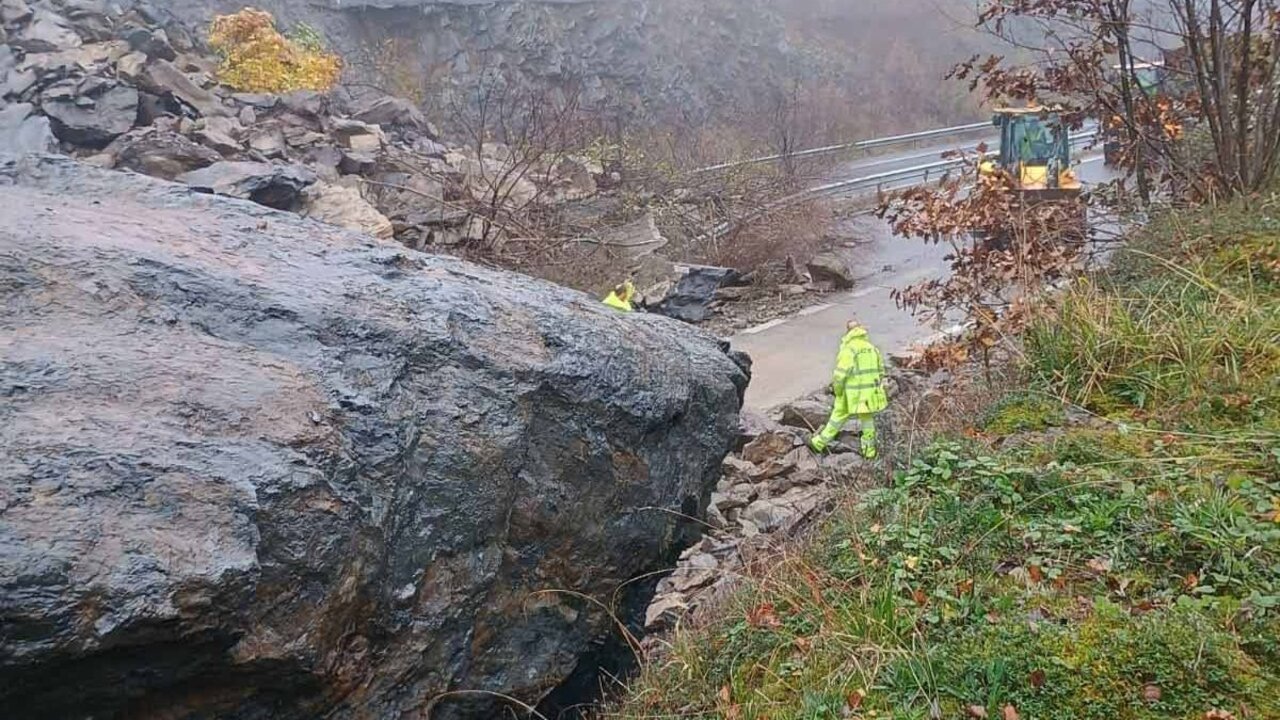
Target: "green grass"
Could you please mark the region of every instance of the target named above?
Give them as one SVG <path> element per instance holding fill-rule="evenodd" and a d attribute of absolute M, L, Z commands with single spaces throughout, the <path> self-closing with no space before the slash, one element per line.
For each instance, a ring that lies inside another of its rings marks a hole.
<path fill-rule="evenodd" d="M 1006 435 L 1026 431 L 1039 431 L 1064 424 L 1065 414 L 1060 402 L 1043 394 L 1016 391 L 1008 394 L 988 408 L 980 425 L 985 432 L 1000 435 Z"/>
<path fill-rule="evenodd" d="M 818 536 L 748 582 L 713 624 L 678 635 L 668 656 L 649 665 L 624 697 L 601 716 L 631 718 L 959 718 L 981 709 L 994 719 L 1013 708 L 1021 719 L 1203 718 L 1214 709 L 1240 718 L 1280 718 L 1280 288 L 1280 229 L 1264 206 L 1168 216 L 1152 227 L 1106 276 L 1072 287 L 1025 338 L 1024 384 L 990 407 L 978 424 L 984 438 L 1020 433 L 1023 441 L 993 447 L 973 439 L 937 438 L 895 475 L 892 485 L 866 493 L 837 512 Z M 1075 404 L 1106 420 L 1086 425 L 1067 424 L 1061 401 Z"/>

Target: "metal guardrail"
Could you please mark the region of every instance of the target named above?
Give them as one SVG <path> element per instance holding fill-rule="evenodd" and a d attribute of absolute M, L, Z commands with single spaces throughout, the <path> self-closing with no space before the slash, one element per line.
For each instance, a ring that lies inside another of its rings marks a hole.
<path fill-rule="evenodd" d="M 799 151 L 719 164 L 691 170 L 694 174 L 721 170 L 730 168 L 776 161 L 788 158 L 800 158 L 816 156 L 848 150 L 868 150 L 901 144 L 971 132 L 992 128 L 990 121 L 965 125 L 942 128 L 918 132 L 809 149 Z"/>
<path fill-rule="evenodd" d="M 774 201 L 733 222 L 722 222 L 710 231 L 711 236 L 718 237 L 726 233 L 736 225 L 751 221 L 764 215 L 810 197 L 838 193 L 842 191 L 880 191 L 886 189 L 900 189 L 928 183 L 972 161 L 972 158 L 961 157 L 948 159 L 834 182 L 806 189 Z M 1074 146 L 1082 145 L 1096 138 L 1100 132 L 1095 128 L 1070 135 L 1070 143 Z"/>
<path fill-rule="evenodd" d="M 796 199 L 846 190 L 868 189 L 872 187 L 878 190 L 883 189 L 886 184 L 908 181 L 915 181 L 910 184 L 926 184 L 933 178 L 938 178 L 968 162 L 967 158 L 953 158 L 916 166 L 830 183 L 805 190 L 790 197 Z M 1095 128 L 1070 135 L 1070 142 L 1074 147 L 1095 139 L 1099 131 Z"/>

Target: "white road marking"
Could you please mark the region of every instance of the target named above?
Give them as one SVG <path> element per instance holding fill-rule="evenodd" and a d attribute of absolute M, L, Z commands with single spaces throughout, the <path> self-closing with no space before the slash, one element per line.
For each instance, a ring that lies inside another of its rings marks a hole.
<path fill-rule="evenodd" d="M 820 312 L 833 306 L 833 303 L 825 303 L 807 307 L 800 310 L 794 315 L 798 317 L 810 315 Z"/>
<path fill-rule="evenodd" d="M 739 334 L 755 334 L 779 325 L 785 322 L 789 318 L 776 318 L 776 319 L 768 321 L 752 327 L 741 330 Z"/>
<path fill-rule="evenodd" d="M 887 278 L 884 282 L 847 293 L 834 302 L 823 303 L 804 308 L 791 315 L 778 318 L 738 331 L 738 335 L 754 335 L 789 322 L 801 317 L 816 314 L 838 306 L 846 306 L 853 300 L 859 299 L 880 291 L 890 291 L 895 284 L 910 282 L 935 275 L 935 270 L 927 268 L 922 268 L 910 272 L 897 274 Z"/>

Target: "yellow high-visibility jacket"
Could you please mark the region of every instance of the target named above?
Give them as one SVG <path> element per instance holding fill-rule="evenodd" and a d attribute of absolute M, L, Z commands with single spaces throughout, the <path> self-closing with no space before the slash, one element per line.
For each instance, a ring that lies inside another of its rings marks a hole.
<path fill-rule="evenodd" d="M 628 312 L 632 311 L 631 300 L 635 293 L 634 285 L 628 280 L 620 286 L 621 294 L 618 289 L 613 290 L 604 298 L 602 302 L 609 306 L 624 312 Z"/>
<path fill-rule="evenodd" d="M 842 340 L 833 377 L 833 391 L 838 399 L 843 397 L 848 412 L 852 414 L 874 413 L 886 409 L 888 402 L 882 381 L 884 369 L 882 357 L 878 349 L 869 341 L 866 329 L 856 328 L 846 333 Z"/>

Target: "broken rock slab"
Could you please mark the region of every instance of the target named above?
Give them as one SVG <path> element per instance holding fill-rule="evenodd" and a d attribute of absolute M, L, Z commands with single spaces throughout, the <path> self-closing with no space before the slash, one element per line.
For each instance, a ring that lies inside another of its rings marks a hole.
<path fill-rule="evenodd" d="M 785 404 L 781 410 L 780 422 L 784 425 L 799 428 L 811 432 L 821 429 L 825 424 L 830 414 L 830 407 L 828 403 L 811 399 L 806 399 Z"/>
<path fill-rule="evenodd" d="M 756 499 L 758 492 L 755 486 L 743 484 L 730 486 L 725 493 L 712 493 L 712 505 L 722 512 L 726 512 L 746 506 Z"/>
<path fill-rule="evenodd" d="M 151 127 L 134 130 L 121 136 L 108 146 L 106 152 L 113 156 L 116 167 L 132 170 L 136 172 L 169 180 L 173 180 L 182 174 L 206 167 L 222 160 L 221 155 L 211 149 L 201 145 L 178 133 Z"/>
<path fill-rule="evenodd" d="M 144 89 L 155 94 L 171 96 L 205 117 L 227 115 L 231 114 L 230 110 L 223 106 L 217 96 L 201 87 L 171 62 L 164 60 L 153 60 L 146 65 L 141 77 L 141 83 Z"/>
<path fill-rule="evenodd" d="M 23 0 L 0 0 L 0 22 L 7 26 L 11 26 L 25 22 L 32 17 L 33 13 L 28 4 Z"/>
<path fill-rule="evenodd" d="M 680 593 L 687 593 L 710 584 L 720 575 L 719 562 L 711 554 L 699 551 L 686 559 L 682 559 L 680 565 L 667 580 L 673 590 Z"/>
<path fill-rule="evenodd" d="M 782 431 L 775 431 L 761 434 L 745 446 L 742 451 L 742 459 L 752 464 L 759 465 L 786 456 L 798 444 L 794 436 Z"/>
<path fill-rule="evenodd" d="M 388 96 L 377 96 L 356 102 L 351 112 L 352 119 L 368 124 L 386 127 L 401 127 L 422 130 L 426 129 L 428 124 L 424 115 L 412 102 L 403 98 Z"/>
<path fill-rule="evenodd" d="M 90 41 L 102 41 L 110 39 L 114 31 L 113 23 L 109 15 L 110 11 L 105 0 L 63 0 L 59 3 L 67 24 L 85 40 Z"/>
<path fill-rule="evenodd" d="M 752 476 L 755 470 L 755 465 L 742 459 L 742 458 L 731 455 L 725 458 L 722 464 L 722 476 L 727 485 L 739 484 L 751 481 Z"/>
<path fill-rule="evenodd" d="M 735 445 L 735 450 L 740 452 L 745 445 L 763 434 L 775 432 L 781 432 L 782 429 L 779 424 L 764 414 L 748 408 L 743 410 L 740 414 L 738 434 Z"/>
<path fill-rule="evenodd" d="M 109 66 L 128 54 L 128 46 L 121 41 L 91 43 L 56 52 L 27 55 L 18 69 L 33 73 L 40 78 L 40 82 L 47 84 L 73 76 L 96 75 L 104 75 Z"/>
<path fill-rule="evenodd" d="M 865 459 L 851 449 L 850 452 L 834 455 L 827 455 L 822 458 L 821 463 L 822 469 L 829 479 L 836 482 L 850 482 L 872 466 L 872 462 Z"/>
<path fill-rule="evenodd" d="M 269 159 L 280 158 L 284 156 L 287 146 L 285 134 L 278 125 L 270 124 L 265 124 L 254 127 L 250 127 L 248 145 L 251 150 L 260 154 L 264 157 Z"/>
<path fill-rule="evenodd" d="M 742 511 L 742 518 L 754 524 L 763 533 L 792 533 L 798 525 L 828 500 L 829 493 L 822 487 L 795 487 L 778 497 L 758 499 Z"/>
<path fill-rule="evenodd" d="M 303 191 L 317 181 L 317 176 L 306 167 L 295 165 L 283 165 L 246 161 L 220 161 L 207 167 L 180 175 L 176 179 L 199 191 L 253 201 L 264 206 L 281 210 L 292 210 L 300 204 Z"/>
<path fill-rule="evenodd" d="M 330 124 L 329 130 L 332 137 L 336 139 L 341 146 L 355 153 L 364 154 L 372 154 L 381 150 L 385 143 L 385 136 L 379 126 L 355 120 L 341 119 L 333 119 Z"/>
<path fill-rule="evenodd" d="M 28 53 L 48 53 L 78 47 L 84 42 L 78 33 L 69 27 L 65 18 L 48 9 L 39 9 L 26 27 L 9 39 L 9 44 Z"/>
<path fill-rule="evenodd" d="M 214 116 L 200 119 L 192 135 L 200 142 L 225 156 L 230 156 L 240 153 L 244 147 L 240 138 L 245 130 L 236 119 L 230 117 Z"/>
<path fill-rule="evenodd" d="M 166 61 L 173 61 L 177 59 L 177 53 L 173 47 L 165 30 L 161 28 L 147 28 L 137 27 L 124 33 L 123 38 L 129 45 L 132 50 L 139 52 L 150 58 Z"/>
<path fill-rule="evenodd" d="M 311 90 L 295 90 L 279 96 L 279 103 L 282 108 L 296 115 L 309 119 L 317 119 L 327 112 L 328 103 L 325 95 Z"/>
<path fill-rule="evenodd" d="M 308 193 L 302 212 L 304 216 L 330 224 L 361 232 L 384 239 L 394 237 L 394 228 L 392 222 L 364 199 L 358 189 L 330 183 L 317 183 Z"/>
<path fill-rule="evenodd" d="M 834 252 L 825 252 L 817 255 L 806 264 L 807 269 L 814 282 L 828 282 L 836 289 L 848 289 L 853 288 L 857 279 L 841 255 Z"/>
<path fill-rule="evenodd" d="M 41 109 L 49 119 L 54 133 L 60 140 L 80 146 L 100 149 L 135 126 L 138 117 L 139 95 L 135 89 L 107 79 L 91 77 L 80 80 L 65 80 L 46 89 L 41 96 Z"/>
<path fill-rule="evenodd" d="M 645 629 L 649 632 L 657 632 L 669 629 L 675 626 L 688 608 L 681 594 L 675 592 L 671 592 L 656 599 L 646 610 L 645 623 Z"/>
<path fill-rule="evenodd" d="M 147 59 L 145 54 L 135 51 L 125 55 L 116 61 L 116 71 L 117 77 L 135 85 L 140 84 L 142 76 L 145 71 Z"/>
<path fill-rule="evenodd" d="M 33 106 L 26 103 L 13 103 L 0 109 L 0 154 L 16 156 L 57 152 L 58 148 L 57 140 L 52 131 L 48 118 L 36 114 Z"/>

